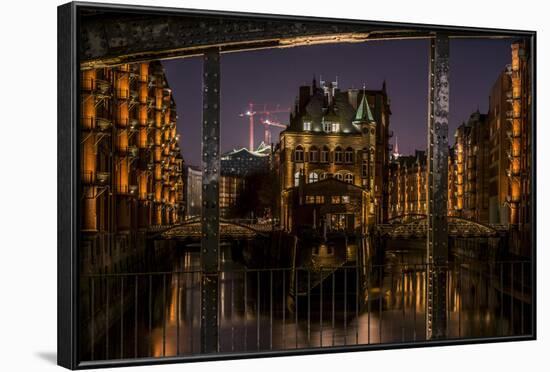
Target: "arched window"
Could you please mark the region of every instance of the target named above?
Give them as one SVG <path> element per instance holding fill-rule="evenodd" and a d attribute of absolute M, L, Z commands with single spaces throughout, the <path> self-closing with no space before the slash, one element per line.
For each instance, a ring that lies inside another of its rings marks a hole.
<path fill-rule="evenodd" d="M 294 186 L 299 186 L 300 180 L 300 173 L 299 171 L 294 174 Z"/>
<path fill-rule="evenodd" d="M 328 175 L 328 173 L 326 172 L 322 172 L 320 175 L 320 179 L 323 180 L 327 179 Z"/>
<path fill-rule="evenodd" d="M 343 161 L 343 153 L 342 148 L 338 146 L 339 147 L 336 147 L 334 154 L 334 159 L 335 163 L 342 163 Z"/>
<path fill-rule="evenodd" d="M 346 173 L 344 177 L 344 181 L 348 183 L 353 184 L 354 180 L 354 175 L 351 173 Z"/>
<path fill-rule="evenodd" d="M 304 151 L 302 147 L 301 146 L 297 146 L 295 150 L 295 162 L 303 162 L 304 160 Z"/>
<path fill-rule="evenodd" d="M 349 147 L 345 150 L 345 163 L 350 164 L 352 164 L 354 160 L 353 148 Z"/>
<path fill-rule="evenodd" d="M 329 161 L 329 148 L 326 146 L 325 145 L 321 151 L 321 163 L 328 163 Z"/>
<path fill-rule="evenodd" d="M 318 181 L 319 180 L 319 176 L 316 172 L 312 172 L 309 174 L 308 181 L 309 183 L 313 183 Z"/>
<path fill-rule="evenodd" d="M 309 150 L 309 161 L 312 163 L 317 163 L 319 160 L 319 151 L 317 147 L 316 146 L 312 146 Z"/>
<path fill-rule="evenodd" d="M 336 175 L 335 173 L 335 178 L 338 180 L 342 181 L 343 179 L 343 175 L 341 173 L 337 173 Z"/>

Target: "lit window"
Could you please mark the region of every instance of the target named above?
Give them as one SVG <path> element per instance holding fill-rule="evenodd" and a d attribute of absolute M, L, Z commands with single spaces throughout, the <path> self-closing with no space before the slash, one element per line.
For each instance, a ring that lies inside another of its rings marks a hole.
<path fill-rule="evenodd" d="M 298 146 L 295 151 L 295 161 L 298 162 L 303 162 L 304 160 L 304 152 L 302 147 L 300 146 Z"/>
<path fill-rule="evenodd" d="M 341 197 L 339 196 L 332 196 L 331 199 L 331 203 L 334 204 L 341 204 Z"/>
<path fill-rule="evenodd" d="M 294 186 L 299 186 L 300 178 L 300 172 L 296 172 L 294 176 Z"/>
<path fill-rule="evenodd" d="M 342 196 L 342 203 L 345 203 L 346 204 L 350 202 L 350 196 L 348 195 L 344 195 L 346 196 Z"/>
<path fill-rule="evenodd" d="M 316 146 L 312 146 L 309 151 L 309 161 L 313 163 L 315 163 L 319 161 L 319 151 Z"/>
<path fill-rule="evenodd" d="M 323 128 L 324 132 L 330 133 L 332 128 L 332 123 L 328 121 L 324 121 L 323 124 Z"/>
<path fill-rule="evenodd" d="M 339 147 L 338 146 L 335 150 L 334 157 L 335 155 L 334 161 L 335 159 L 335 163 L 342 163 L 343 161 L 343 153 L 341 148 Z"/>
<path fill-rule="evenodd" d="M 310 195 L 306 196 L 306 204 L 315 204 L 315 196 L 311 196 Z"/>
<path fill-rule="evenodd" d="M 313 183 L 318 181 L 319 179 L 319 175 L 315 172 L 311 172 L 308 177 L 309 183 Z"/>
<path fill-rule="evenodd" d="M 321 152 L 321 162 L 324 163 L 328 163 L 329 161 L 329 151 L 328 147 L 324 146 Z"/>
<path fill-rule="evenodd" d="M 328 176 L 327 172 L 323 172 L 322 174 L 321 172 L 320 179 L 323 180 L 327 178 L 328 178 Z"/>
<path fill-rule="evenodd" d="M 354 177 L 352 173 L 347 173 L 344 178 L 345 182 L 353 184 L 354 180 Z"/>
<path fill-rule="evenodd" d="M 332 123 L 332 132 L 339 132 L 339 123 Z"/>
<path fill-rule="evenodd" d="M 343 179 L 343 175 L 339 173 L 338 172 L 335 176 L 336 179 L 342 181 Z"/>
<path fill-rule="evenodd" d="M 324 204 L 324 196 L 320 195 L 321 196 L 316 196 L 315 199 L 317 204 Z"/>
<path fill-rule="evenodd" d="M 303 130 L 306 131 L 311 131 L 311 122 L 307 121 L 306 121 L 304 122 L 303 123 Z"/>

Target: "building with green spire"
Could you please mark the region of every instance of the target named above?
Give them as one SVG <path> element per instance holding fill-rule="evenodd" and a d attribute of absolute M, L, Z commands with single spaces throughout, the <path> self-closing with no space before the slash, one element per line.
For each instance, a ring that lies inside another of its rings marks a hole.
<path fill-rule="evenodd" d="M 289 231 L 295 230 L 300 226 L 319 228 L 324 225 L 333 230 L 361 231 L 368 228 L 370 224 L 383 221 L 388 217 L 384 207 L 387 200 L 385 189 L 390 149 L 388 145 L 390 111 L 384 83 L 382 90 L 352 89 L 341 91 L 337 81 L 327 83 L 321 79 L 319 86 L 313 78 L 312 86 L 300 86 L 294 109 L 291 113 L 288 127 L 281 133 L 276 155 L 280 188 L 280 217 L 282 227 Z"/>

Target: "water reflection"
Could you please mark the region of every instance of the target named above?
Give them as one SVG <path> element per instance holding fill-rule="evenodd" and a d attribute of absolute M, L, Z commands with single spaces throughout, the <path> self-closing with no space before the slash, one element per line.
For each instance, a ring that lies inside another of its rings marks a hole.
<path fill-rule="evenodd" d="M 227 246 L 222 252 L 219 288 L 219 352 L 235 352 L 349 345 L 423 341 L 426 336 L 426 274 L 420 250 L 407 252 L 387 251 L 386 264 L 377 268 L 366 277 L 361 290 L 356 291 L 353 284 L 358 278 L 356 268 L 343 268 L 329 274 L 321 283 L 306 294 L 294 299 L 290 294 L 292 270 L 247 270 L 243 264 L 231 258 L 230 250 Z M 201 289 L 199 268 L 200 260 L 199 251 L 185 250 L 175 262 L 173 274 L 151 275 L 136 280 L 135 303 L 129 306 L 123 317 L 111 327 L 107 337 L 99 341 L 95 348 L 95 358 L 157 357 L 200 354 L 200 309 Z M 448 294 L 447 299 L 448 338 L 463 338 L 501 336 L 524 334 L 529 332 L 530 296 L 525 282 L 526 272 L 522 264 L 489 265 L 473 261 L 456 262 L 447 273 Z"/>

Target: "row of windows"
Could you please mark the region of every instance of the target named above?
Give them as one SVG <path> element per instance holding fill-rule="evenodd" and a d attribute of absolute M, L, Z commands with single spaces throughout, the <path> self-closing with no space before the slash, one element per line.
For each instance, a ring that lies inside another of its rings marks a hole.
<path fill-rule="evenodd" d="M 336 133 L 340 131 L 340 124 L 337 122 L 324 121 L 323 124 L 323 131 L 327 133 Z M 311 131 L 312 129 L 312 123 L 308 121 L 304 121 L 306 122 L 303 122 L 303 130 L 306 131 Z"/>
<path fill-rule="evenodd" d="M 348 195 L 334 195 L 336 196 L 331 196 L 330 200 L 331 204 L 346 204 L 350 203 L 350 196 Z M 306 197 L 306 204 L 324 204 L 325 202 L 325 197 L 322 195 L 309 195 L 307 196 Z"/>
<path fill-rule="evenodd" d="M 318 181 L 333 177 L 339 180 L 352 184 L 354 183 L 355 176 L 351 173 L 339 173 L 333 174 L 325 172 L 310 172 L 307 178 L 308 183 L 313 183 Z M 299 187 L 300 177 L 300 172 L 296 172 L 294 178 L 294 185 Z"/>
<path fill-rule="evenodd" d="M 309 151 L 309 162 L 315 163 L 320 161 L 322 163 L 329 163 L 329 155 L 330 151 L 328 147 L 326 146 L 319 150 L 316 146 L 312 146 Z M 344 152 L 341 147 L 336 147 L 334 154 L 334 162 L 339 163 L 345 163 L 354 164 L 354 150 L 350 147 L 346 148 Z M 294 153 L 294 162 L 305 162 L 305 152 L 302 146 L 297 146 Z"/>

